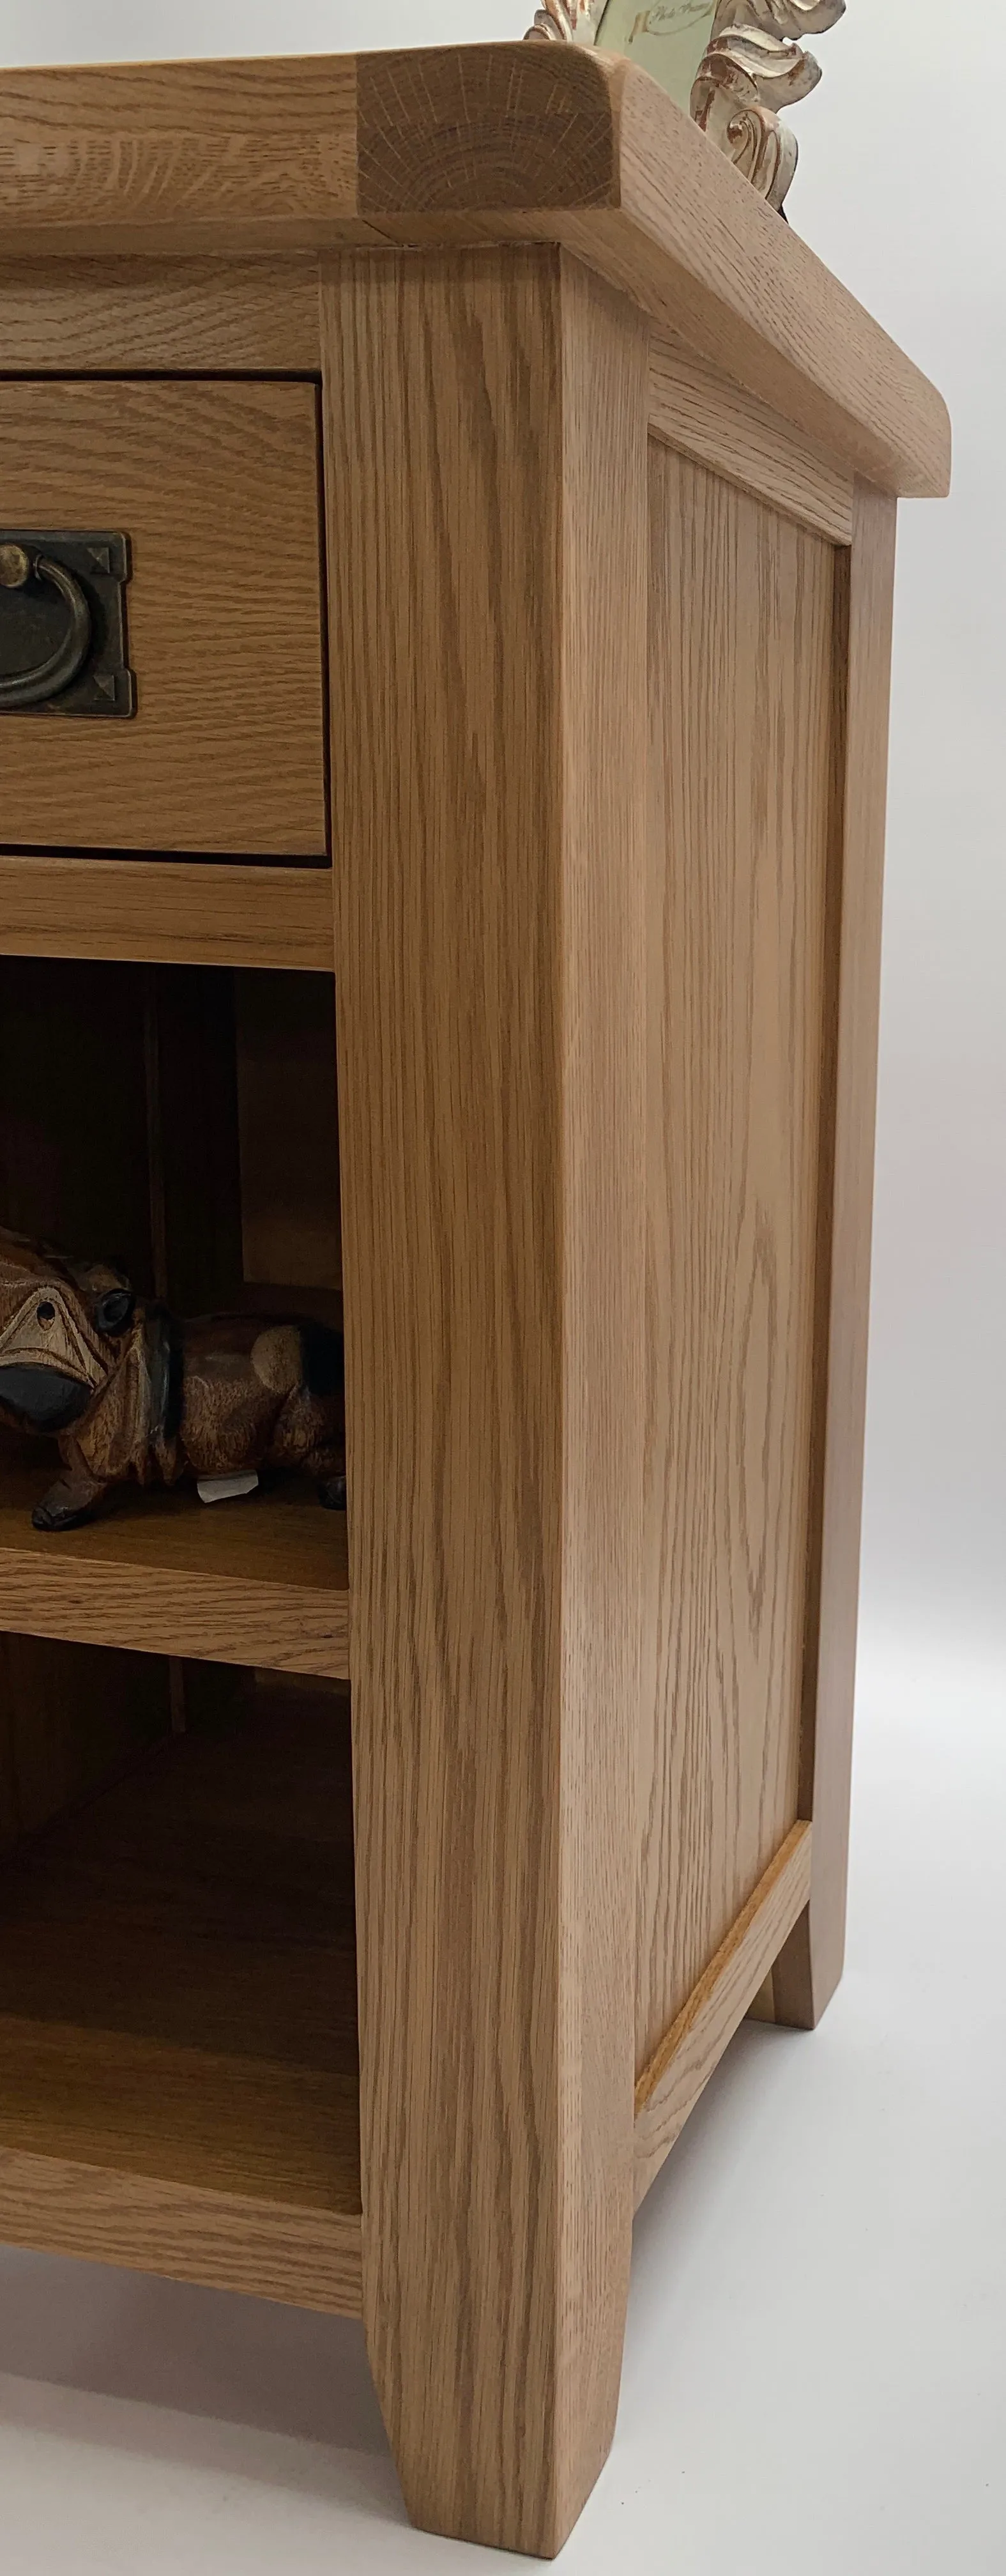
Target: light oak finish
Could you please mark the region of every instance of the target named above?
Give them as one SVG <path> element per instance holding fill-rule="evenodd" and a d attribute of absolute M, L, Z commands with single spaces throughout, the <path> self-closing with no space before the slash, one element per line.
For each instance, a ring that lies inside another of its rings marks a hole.
<path fill-rule="evenodd" d="M 811 1881 L 812 1829 L 808 1824 L 795 1825 L 636 2084 L 634 2156 L 634 2202 L 638 2208 L 672 2148 L 725 2049 L 763 1983 L 767 1964 L 773 1961 L 807 1903 Z"/>
<path fill-rule="evenodd" d="M 310 256 L 287 260 L 153 259 L 0 262 L 0 375 L 245 374 L 317 375 L 320 367 L 317 262 Z"/>
<path fill-rule="evenodd" d="M 28 529 L 121 530 L 130 537 L 134 571 L 127 592 L 129 651 L 137 679 L 137 713 L 132 720 L 87 720 L 37 713 L 3 714 L 0 838 L 6 845 L 63 849 L 110 848 L 301 857 L 324 854 L 326 846 L 315 393 L 307 384 L 30 382 L 0 384 L 0 481 L 6 525 Z"/>
<path fill-rule="evenodd" d="M 335 857 L 348 1388 L 365 2305 L 370 2356 L 410 2513 L 451 2535 L 550 2555 L 561 2545 L 605 2457 L 614 2424 L 629 2258 L 632 2147 L 631 1812 L 638 1683 L 642 1369 L 646 334 L 638 317 L 549 252 L 350 262 L 333 273 L 325 313 Z"/>
<path fill-rule="evenodd" d="M 358 2317 L 362 2302 L 359 2216 L 258 2201 L 250 2195 L 192 2188 L 126 2170 L 75 2163 L 67 2157 L 26 2153 L 0 2144 L 0 2240 L 140 2270 L 312 2309 Z"/>
<path fill-rule="evenodd" d="M 54 79 L 50 68 L 5 71 L 0 92 L 0 252 L 12 259 L 125 253 L 258 252 L 283 245 L 315 247 L 331 221 L 347 221 L 353 238 L 368 239 L 368 225 L 355 221 L 356 58 L 314 56 L 298 59 L 79 66 Z"/>
<path fill-rule="evenodd" d="M 153 858 L 136 860 L 68 858 L 24 851 L 0 856 L 0 956 L 116 959 L 175 965 L 234 966 L 331 973 L 332 954 L 332 880 L 326 867 L 188 863 Z"/>
<path fill-rule="evenodd" d="M 624 61 L 568 46 L 488 45 L 290 61 L 7 71 L 0 86 L 0 253 L 8 258 L 270 252 L 321 249 L 352 241 L 556 240 L 624 291 L 660 324 L 846 466 L 894 493 L 941 494 L 949 487 L 949 427 L 941 398 L 838 282 L 652 80 Z"/>
<path fill-rule="evenodd" d="M 825 1057 L 827 1115 L 821 1155 L 819 1233 L 820 1257 L 813 1471 L 813 1508 L 806 1646 L 800 1813 L 814 1818 L 814 1862 L 810 1906 L 773 1972 L 774 2018 L 806 2028 L 817 2023 L 841 1976 L 844 1954 L 865 1424 L 895 541 L 895 509 L 884 497 L 859 486 L 848 575 L 844 745 L 840 778 L 842 855 L 829 948 L 832 965 Z"/>
<path fill-rule="evenodd" d="M 0 2145 L 15 2139 L 21 2150 L 211 2192 L 219 2188 L 292 2208 L 325 2208 L 328 2199 L 351 2204 L 359 2198 L 356 2084 L 352 2070 L 346 2077 L 261 2053 L 243 2054 L 236 2034 L 219 2048 L 60 2019 L 56 2011 L 34 2014 L 19 1991 L 17 2013 L 0 2013 Z M 42 1967 L 58 1998 L 62 1981 L 73 1981 L 65 1922 L 42 1951 Z M 285 1999 L 293 2005 L 296 1945 L 291 1939 L 277 1962 Z M 180 1971 L 191 1980 L 202 1964 L 197 1942 L 186 1945 Z M 11 1969 L 23 1974 L 22 1946 L 3 1931 Z M 82 1916 L 79 1938 L 91 1938 L 88 1916 Z"/>
<path fill-rule="evenodd" d="M 150 1490 L 57 1541 L 30 1528 L 51 1463 L 4 1440 L 0 1513 L 0 2236 L 359 2314 L 409 2512 L 445 2536 L 549 2556 L 561 2546 L 606 2456 L 617 2404 L 633 2212 L 743 2015 L 813 2022 L 841 1970 L 855 1641 L 894 497 L 947 489 L 950 428 L 941 398 L 688 119 L 634 66 L 573 46 L 494 45 L 304 61 L 51 69 L 0 74 L 0 456 L 8 524 L 125 524 L 137 556 L 128 613 L 141 716 L 129 727 L 0 718 L 0 1220 L 35 1237 L 112 1251 L 178 1314 L 299 1309 L 346 1331 L 349 1523 L 293 1484 L 231 1506 Z M 272 1716 L 247 1744 L 247 1666 L 283 1674 Z"/>
<path fill-rule="evenodd" d="M 654 332 L 650 346 L 650 433 L 840 545 L 851 543 L 853 519 L 853 477 L 841 471 L 778 416 L 667 336 Z"/>
<path fill-rule="evenodd" d="M 650 681 L 648 1377 L 643 1711 L 640 1741 L 636 2065 L 644 2065 L 797 1817 L 817 1245 L 817 1174 L 827 894 L 834 836 L 835 552 L 825 541 L 656 442 L 651 445 Z"/>
<path fill-rule="evenodd" d="M 101 1519 L 57 1536 L 32 1529 L 30 1511 L 52 1480 L 53 1463 L 40 1442 L 37 1463 L 5 1453 L 0 1464 L 0 1628 L 40 1636 L 266 1667 L 281 1671 L 347 1678 L 349 1626 L 345 1518 L 322 1508 L 311 1490 L 289 1482 L 247 1501 L 202 1505 L 192 1488 L 122 1494 Z"/>
<path fill-rule="evenodd" d="M 166 1742 L 151 1759 L 8 1855 L 0 1881 L 0 2227 L 12 2240 L 96 2255 L 317 2306 L 359 2311 L 360 2203 L 348 1708 L 333 1693 L 254 1688 L 222 1726 Z"/>
<path fill-rule="evenodd" d="M 636 296 L 659 323 L 843 463 L 899 495 L 944 496 L 950 485 L 950 427 L 942 399 L 807 247 L 719 156 L 696 126 L 645 76 L 611 65 L 620 158 L 617 211 L 566 219 L 560 235 L 580 256 L 590 255 L 613 283 Z"/>

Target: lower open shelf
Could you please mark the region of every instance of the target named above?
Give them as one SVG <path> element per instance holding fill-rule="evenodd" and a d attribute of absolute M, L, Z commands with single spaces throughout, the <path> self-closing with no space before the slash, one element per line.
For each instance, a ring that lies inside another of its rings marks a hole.
<path fill-rule="evenodd" d="M 110 1497 L 97 1520 L 59 1535 L 32 1529 L 31 1509 L 52 1481 L 58 1465 L 47 1443 L 23 1452 L 7 1437 L 0 1448 L 0 1628 L 42 1636 L 345 1679 L 348 1675 L 349 1604 L 345 1515 L 323 1509 L 309 1483 L 282 1478 L 273 1490 L 230 1502 L 203 1504 L 191 1486 L 168 1491 L 124 1486 Z"/>
<path fill-rule="evenodd" d="M 123 2263 L 349 2314 L 360 2308 L 360 2181 L 349 1698 L 333 1689 L 228 1676 L 192 1731 L 168 1740 L 120 1779 L 8 1851 L 0 1875 L 0 2238 Z"/>

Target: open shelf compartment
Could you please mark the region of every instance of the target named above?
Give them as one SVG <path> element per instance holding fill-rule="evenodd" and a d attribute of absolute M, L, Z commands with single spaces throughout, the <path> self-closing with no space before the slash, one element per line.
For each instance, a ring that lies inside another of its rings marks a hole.
<path fill-rule="evenodd" d="M 333 1326 L 341 1323 L 341 1253 L 333 975 L 325 973 L 38 958 L 0 960 L 0 1223 L 76 1256 L 120 1261 L 140 1295 L 160 1297 L 181 1317 L 226 1310 L 306 1316 Z M 286 1476 L 249 1498 L 206 1506 L 192 1488 L 117 1488 L 92 1524 L 58 1535 L 34 1532 L 30 1512 L 58 1469 L 55 1444 L 0 1433 L 0 1627 L 40 1635 L 343 1678 L 348 1672 L 348 1599 L 345 1516 L 323 1509 L 309 1483 Z"/>
<path fill-rule="evenodd" d="M 332 1683 L 304 1683 L 11 1637 L 0 1648 L 5 1679 L 0 1754 L 0 2236 L 351 2314 L 360 2308 L 360 2188 L 349 1693 Z"/>
<path fill-rule="evenodd" d="M 34 1530 L 30 1513 L 59 1468 L 55 1444 L 0 1430 L 0 2238 L 346 2313 L 360 2312 L 360 2176 L 345 1514 L 324 1508 L 307 1479 L 280 1475 L 249 1497 L 206 1505 L 192 1487 L 116 1486 L 90 1523 L 58 1534 Z M 291 967 L 110 961 L 73 956 L 0 957 L 0 1224 L 78 1258 L 114 1260 L 142 1297 L 160 1299 L 180 1318 L 224 1311 L 342 1323 L 333 973 Z"/>

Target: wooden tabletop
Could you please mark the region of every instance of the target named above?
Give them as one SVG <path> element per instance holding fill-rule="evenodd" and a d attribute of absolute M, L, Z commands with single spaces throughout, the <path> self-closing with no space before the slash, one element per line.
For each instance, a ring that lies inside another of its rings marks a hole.
<path fill-rule="evenodd" d="M 819 442 L 834 458 L 891 492 L 939 497 L 949 485 L 950 427 L 941 397 L 803 243 L 648 76 L 619 58 L 556 44 L 506 44 L 334 57 L 20 70 L 0 75 L 0 262 L 101 256 L 324 252 L 345 244 L 455 244 L 504 239 L 557 242 L 631 295 L 655 319 Z"/>

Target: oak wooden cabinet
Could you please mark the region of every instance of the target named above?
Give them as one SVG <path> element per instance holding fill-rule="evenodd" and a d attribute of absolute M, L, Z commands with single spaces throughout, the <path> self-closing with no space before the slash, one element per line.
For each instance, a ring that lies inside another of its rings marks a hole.
<path fill-rule="evenodd" d="M 62 1538 L 33 1532 L 27 1507 L 48 1470 L 7 1439 L 0 1458 L 0 2229 L 10 2238 L 360 2314 L 410 2511 L 435 2530 L 549 2556 L 561 2545 L 607 2453 L 617 2397 L 633 2213 L 744 2012 L 810 2026 L 841 1974 L 862 1446 L 895 496 L 946 490 L 949 432 L 938 395 L 651 82 L 613 60 L 543 45 L 330 60 L 5 75 L 0 183 L 0 546 L 112 531 L 126 541 L 131 716 L 2 704 L 17 659 L 16 552 L 0 597 L 0 1221 L 128 1260 L 139 1284 L 187 1310 L 289 1294 L 346 1329 L 349 1525 L 293 1486 L 209 1512 L 190 1494 L 140 1494 Z"/>

